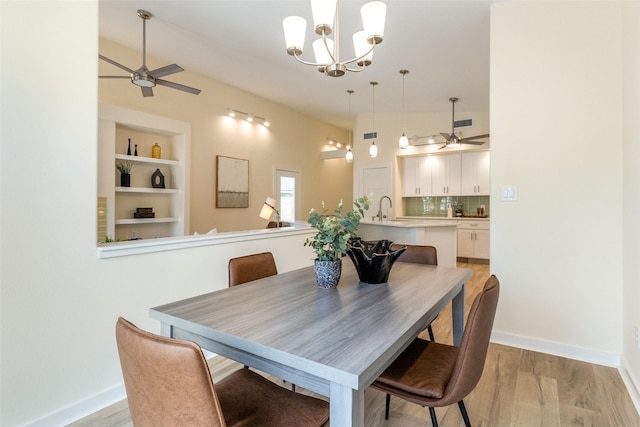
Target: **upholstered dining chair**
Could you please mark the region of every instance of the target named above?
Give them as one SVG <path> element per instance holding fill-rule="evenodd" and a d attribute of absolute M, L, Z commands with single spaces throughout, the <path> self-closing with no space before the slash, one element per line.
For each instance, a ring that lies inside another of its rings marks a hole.
<path fill-rule="evenodd" d="M 116 339 L 132 421 L 136 427 L 189 426 L 229 427 L 236 426 L 323 426 L 329 422 L 329 404 L 321 399 L 292 392 L 279 386 L 249 369 L 239 369 L 214 385 L 207 363 L 199 346 L 193 342 L 163 337 L 142 330 L 123 318 L 119 318 L 116 324 Z"/>
<path fill-rule="evenodd" d="M 406 246 L 406 250 L 400 255 L 396 261 L 399 262 L 414 263 L 430 265 L 438 265 L 437 254 L 437 250 L 434 246 L 418 245 L 404 245 L 392 244 L 391 250 L 397 249 L 403 246 Z M 434 333 L 431 324 L 428 324 L 427 329 L 431 341 L 435 341 Z"/>
<path fill-rule="evenodd" d="M 229 287 L 235 286 L 277 274 L 277 270 L 274 258 L 271 252 L 265 252 L 254 254 L 230 259 L 228 265 Z"/>
<path fill-rule="evenodd" d="M 439 343 L 416 338 L 400 355 L 370 386 L 386 393 L 385 419 L 389 418 L 390 394 L 427 407 L 428 406 L 433 426 L 438 427 L 435 407 L 448 406 L 457 402 L 466 426 L 471 426 L 463 400 L 475 387 L 480 379 L 483 371 L 498 300 L 500 283 L 493 274 L 486 282 L 482 290 L 473 302 L 459 347 Z"/>

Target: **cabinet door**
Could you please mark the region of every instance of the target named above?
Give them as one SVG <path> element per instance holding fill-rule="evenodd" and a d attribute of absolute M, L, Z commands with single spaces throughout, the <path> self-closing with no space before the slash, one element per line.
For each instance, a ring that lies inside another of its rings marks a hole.
<path fill-rule="evenodd" d="M 474 257 L 474 230 L 464 229 L 458 229 L 457 234 L 457 257 Z"/>
<path fill-rule="evenodd" d="M 476 153 L 476 179 L 478 194 L 481 195 L 490 195 L 490 151 L 485 151 Z"/>
<path fill-rule="evenodd" d="M 489 230 L 473 230 L 474 236 L 474 253 L 473 257 L 481 259 L 489 259 L 490 257 L 489 232 Z"/>
<path fill-rule="evenodd" d="M 418 178 L 419 196 L 432 196 L 432 161 L 433 157 L 419 157 L 418 166 Z"/>
<path fill-rule="evenodd" d="M 414 197 L 418 195 L 419 188 L 418 179 L 419 174 L 418 170 L 419 158 L 415 157 L 407 157 L 403 159 L 403 176 L 402 191 L 404 197 Z"/>
<path fill-rule="evenodd" d="M 461 159 L 460 154 L 448 154 L 450 155 L 433 156 L 432 171 L 432 195 L 437 196 L 451 196 L 460 194 L 460 181 Z"/>

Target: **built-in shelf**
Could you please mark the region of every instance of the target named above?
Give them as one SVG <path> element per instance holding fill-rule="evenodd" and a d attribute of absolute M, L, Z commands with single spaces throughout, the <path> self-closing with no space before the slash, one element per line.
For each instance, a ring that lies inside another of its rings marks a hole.
<path fill-rule="evenodd" d="M 140 224 L 153 223 L 165 223 L 178 222 L 179 219 L 176 217 L 166 217 L 164 218 L 130 218 L 116 219 L 115 222 L 116 225 Z"/>
<path fill-rule="evenodd" d="M 115 159 L 120 160 L 126 160 L 130 161 L 150 164 L 167 165 L 178 165 L 181 163 L 177 160 L 163 159 L 159 159 L 146 157 L 126 155 L 122 154 L 115 154 Z"/>
<path fill-rule="evenodd" d="M 159 188 L 137 187 L 121 187 L 119 186 L 114 188 L 116 192 L 129 193 L 139 193 L 162 194 L 174 194 L 179 192 L 181 190 L 175 189 Z"/>

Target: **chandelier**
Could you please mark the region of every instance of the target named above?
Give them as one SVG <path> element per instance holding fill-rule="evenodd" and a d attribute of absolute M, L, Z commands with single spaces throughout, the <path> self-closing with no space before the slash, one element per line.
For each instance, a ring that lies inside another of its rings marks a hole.
<path fill-rule="evenodd" d="M 315 40 L 312 45 L 315 57 L 315 62 L 306 61 L 300 58 L 303 52 L 307 21 L 303 18 L 298 16 L 289 16 L 283 20 L 283 24 L 287 53 L 303 64 L 316 66 L 318 70 L 328 76 L 337 77 L 344 75 L 346 71 L 359 72 L 371 64 L 374 47 L 382 42 L 384 30 L 386 10 L 386 4 L 380 1 L 372 1 L 362 6 L 361 13 L 364 30 L 356 32 L 353 36 L 355 58 L 345 61 L 340 61 L 339 30 L 339 9 L 337 0 L 310 0 L 314 23 L 315 31 L 321 38 Z M 358 68 L 351 68 L 346 65 L 355 62 Z M 327 37 L 333 33 L 333 40 Z"/>

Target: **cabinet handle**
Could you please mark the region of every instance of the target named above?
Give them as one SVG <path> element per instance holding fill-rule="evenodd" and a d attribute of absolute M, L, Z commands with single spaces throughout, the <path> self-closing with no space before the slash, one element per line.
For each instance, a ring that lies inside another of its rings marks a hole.
<path fill-rule="evenodd" d="M 480 187 L 478 184 L 477 188 L 477 192 L 480 193 Z"/>

